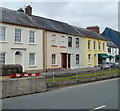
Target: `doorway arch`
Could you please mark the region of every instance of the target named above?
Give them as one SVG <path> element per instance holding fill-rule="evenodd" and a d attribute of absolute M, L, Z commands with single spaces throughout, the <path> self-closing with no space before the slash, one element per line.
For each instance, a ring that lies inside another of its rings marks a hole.
<path fill-rule="evenodd" d="M 15 64 L 19 64 L 22 65 L 22 52 L 20 51 L 16 51 L 15 54 Z"/>

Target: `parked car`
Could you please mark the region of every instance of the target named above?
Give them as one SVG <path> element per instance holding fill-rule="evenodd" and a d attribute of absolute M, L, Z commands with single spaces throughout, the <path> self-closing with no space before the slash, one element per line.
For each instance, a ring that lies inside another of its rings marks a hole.
<path fill-rule="evenodd" d="M 116 66 L 115 63 L 110 63 L 110 66 L 111 68 Z"/>
<path fill-rule="evenodd" d="M 110 64 L 106 62 L 107 63 L 103 63 L 100 67 L 102 69 L 107 69 L 111 68 Z"/>

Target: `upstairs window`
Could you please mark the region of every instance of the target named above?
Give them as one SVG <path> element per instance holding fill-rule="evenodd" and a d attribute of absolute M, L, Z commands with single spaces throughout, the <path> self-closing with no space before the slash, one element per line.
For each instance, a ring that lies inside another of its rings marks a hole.
<path fill-rule="evenodd" d="M 105 50 L 105 43 L 103 41 L 103 50 Z"/>
<path fill-rule="evenodd" d="M 68 37 L 68 47 L 72 47 L 72 37 Z"/>
<path fill-rule="evenodd" d="M 61 46 L 65 46 L 65 36 L 61 36 Z"/>
<path fill-rule="evenodd" d="M 30 43 L 34 44 L 35 42 L 35 31 L 30 31 L 29 34 L 29 43 Z"/>
<path fill-rule="evenodd" d="M 57 38 L 56 34 L 52 34 L 51 41 L 51 45 L 56 46 L 57 44 Z"/>
<path fill-rule="evenodd" d="M 79 54 L 76 54 L 76 64 L 79 64 Z"/>
<path fill-rule="evenodd" d="M 91 49 L 91 40 L 88 40 L 88 49 Z"/>
<path fill-rule="evenodd" d="M 102 43 L 98 42 L 98 49 L 101 50 L 101 44 Z"/>
<path fill-rule="evenodd" d="M 15 29 L 15 42 L 21 43 L 22 42 L 21 37 L 21 29 Z"/>
<path fill-rule="evenodd" d="M 0 53 L 0 65 L 4 65 L 5 63 L 5 53 Z"/>
<path fill-rule="evenodd" d="M 0 28 L 0 42 L 2 42 L 6 41 L 6 30 L 7 28 L 3 26 L 1 27 Z"/>
<path fill-rule="evenodd" d="M 94 41 L 94 49 L 96 49 L 96 41 Z"/>
<path fill-rule="evenodd" d="M 76 38 L 76 48 L 79 48 L 79 38 Z"/>

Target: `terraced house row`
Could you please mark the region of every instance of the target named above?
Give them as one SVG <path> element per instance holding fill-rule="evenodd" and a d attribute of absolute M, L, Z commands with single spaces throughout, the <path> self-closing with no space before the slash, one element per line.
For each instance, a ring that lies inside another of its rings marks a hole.
<path fill-rule="evenodd" d="M 66 23 L 32 15 L 32 7 L 30 6 L 26 6 L 25 11 L 21 9 L 17 11 L 16 11 L 1 7 L 0 10 L 2 13 L 0 20 L 0 46 L 2 47 L 0 50 L 0 64 L 21 64 L 25 72 L 26 71 L 36 71 L 52 69 L 56 68 L 57 69 L 63 69 L 61 68 L 70 69 L 81 68 L 98 66 L 98 64 L 104 62 L 107 57 L 106 58 L 107 53 L 106 48 L 106 40 L 104 37 L 89 29 L 82 28 L 70 25 Z M 100 59 L 102 55 L 103 59 Z"/>

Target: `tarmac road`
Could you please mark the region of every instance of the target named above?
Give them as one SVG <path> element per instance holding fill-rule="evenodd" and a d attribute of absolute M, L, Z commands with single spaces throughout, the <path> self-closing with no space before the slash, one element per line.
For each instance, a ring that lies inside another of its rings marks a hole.
<path fill-rule="evenodd" d="M 16 97 L 13 98 L 3 99 L 2 103 L 3 107 L 3 109 L 88 109 L 85 111 L 97 111 L 101 109 L 118 109 L 118 80 L 120 79 L 109 79 L 111 80 L 106 80 L 97 82 L 80 85 L 69 87 L 67 87 L 55 90 L 42 93 L 40 93 L 28 95 Z M 113 110 L 108 110 L 111 111 L 115 111 Z"/>

